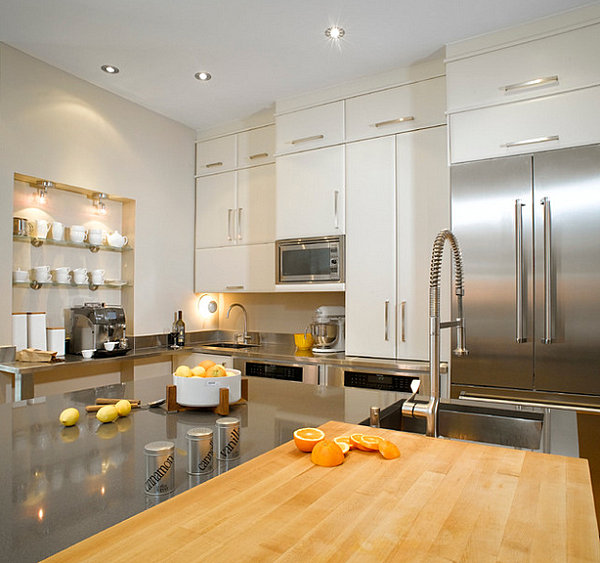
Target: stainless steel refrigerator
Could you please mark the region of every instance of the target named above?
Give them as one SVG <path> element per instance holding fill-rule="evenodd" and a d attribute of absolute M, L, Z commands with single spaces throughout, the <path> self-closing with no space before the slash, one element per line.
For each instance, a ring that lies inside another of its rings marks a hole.
<path fill-rule="evenodd" d="M 464 312 L 469 357 L 451 359 L 452 395 L 490 396 L 600 406 L 600 144 L 455 165 L 451 167 L 452 224 L 463 254 L 465 283 Z"/>

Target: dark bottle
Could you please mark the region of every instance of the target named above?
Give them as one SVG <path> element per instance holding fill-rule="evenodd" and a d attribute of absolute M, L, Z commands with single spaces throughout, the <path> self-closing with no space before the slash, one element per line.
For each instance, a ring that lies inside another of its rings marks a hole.
<path fill-rule="evenodd" d="M 182 311 L 178 311 L 178 317 L 175 323 L 176 333 L 176 345 L 182 348 L 185 344 L 185 324 L 182 318 Z"/>

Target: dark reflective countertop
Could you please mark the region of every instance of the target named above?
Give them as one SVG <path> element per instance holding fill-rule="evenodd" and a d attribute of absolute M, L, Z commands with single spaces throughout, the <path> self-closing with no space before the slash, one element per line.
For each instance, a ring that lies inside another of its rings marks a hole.
<path fill-rule="evenodd" d="M 187 447 L 185 436 L 188 429 L 198 426 L 214 426 L 217 416 L 210 409 L 169 413 L 162 408 L 142 408 L 113 423 L 101 425 L 93 414 L 85 414 L 85 405 L 94 404 L 96 397 L 126 397 L 140 399 L 143 403 L 163 397 L 171 377 L 159 377 L 144 380 L 0 405 L 0 469 L 4 484 L 0 489 L 0 561 L 24 562 L 40 560 L 168 498 L 150 496 L 144 493 L 145 472 L 144 445 L 156 440 L 169 440 L 175 444 L 176 495 L 196 485 L 291 439 L 294 429 L 304 426 L 317 426 L 329 420 L 357 423 L 368 417 L 371 406 L 387 407 L 401 398 L 400 394 L 373 390 L 320 386 L 250 377 L 248 403 L 232 407 L 230 415 L 241 420 L 241 456 L 236 462 L 215 462 L 214 473 L 201 477 L 189 476 L 186 471 Z M 75 427 L 65 428 L 58 421 L 59 413 L 66 407 L 77 407 L 81 417 Z"/>

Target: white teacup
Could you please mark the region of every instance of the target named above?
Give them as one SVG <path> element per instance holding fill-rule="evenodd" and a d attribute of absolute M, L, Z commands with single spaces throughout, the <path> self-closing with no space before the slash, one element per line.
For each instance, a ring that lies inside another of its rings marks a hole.
<path fill-rule="evenodd" d="M 104 283 L 104 280 L 105 270 L 99 269 L 94 269 L 96 270 L 92 270 L 90 274 L 91 278 L 91 282 L 95 285 L 100 285 Z"/>
<path fill-rule="evenodd" d="M 63 240 L 64 236 L 64 227 L 63 223 L 54 221 L 52 224 L 52 239 L 58 241 L 59 241 Z"/>
<path fill-rule="evenodd" d="M 107 235 L 107 240 L 110 246 L 114 247 L 119 248 L 123 247 L 128 242 L 127 236 L 121 234 L 117 231 Z"/>
<path fill-rule="evenodd" d="M 72 242 L 81 243 L 83 243 L 86 235 L 87 234 L 85 230 L 75 230 L 71 226 L 69 235 Z"/>
<path fill-rule="evenodd" d="M 31 235 L 32 236 L 39 239 L 46 239 L 48 232 L 50 228 L 50 224 L 47 220 L 43 219 L 39 219 L 32 222 L 28 223 L 28 225 Z"/>
<path fill-rule="evenodd" d="M 101 245 L 103 241 L 104 235 L 103 231 L 100 229 L 90 229 L 88 235 L 88 242 L 92 245 Z"/>
<path fill-rule="evenodd" d="M 104 348 L 108 351 L 112 351 L 114 350 L 117 343 L 113 341 L 106 341 L 108 342 L 104 342 Z"/>
<path fill-rule="evenodd" d="M 70 282 L 70 275 L 68 267 L 58 267 L 60 268 L 55 268 L 54 273 L 56 283 L 65 284 Z"/>
<path fill-rule="evenodd" d="M 87 281 L 87 269 L 85 268 L 78 268 L 73 270 L 73 279 L 76 284 L 85 284 Z"/>
<path fill-rule="evenodd" d="M 13 272 L 13 280 L 16 282 L 25 282 L 29 280 L 29 274 L 28 272 L 24 270 L 20 270 L 20 268 L 17 269 L 17 270 Z"/>
<path fill-rule="evenodd" d="M 42 283 L 46 283 L 51 281 L 50 266 L 42 266 L 33 268 L 34 276 L 35 281 Z"/>

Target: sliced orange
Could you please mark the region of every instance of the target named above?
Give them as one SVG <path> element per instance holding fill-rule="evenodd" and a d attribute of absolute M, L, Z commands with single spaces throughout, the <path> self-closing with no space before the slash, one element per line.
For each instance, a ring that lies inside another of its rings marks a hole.
<path fill-rule="evenodd" d="M 350 434 L 350 438 L 351 442 L 354 446 L 356 448 L 363 451 L 371 451 L 370 448 L 369 448 L 364 445 L 363 446 L 362 440 L 363 434 L 358 433 Z"/>
<path fill-rule="evenodd" d="M 383 440 L 381 437 L 373 435 L 363 435 L 360 439 L 361 444 L 366 448 L 371 451 L 377 451 L 379 448 L 379 443 Z"/>
<path fill-rule="evenodd" d="M 350 446 L 348 443 L 344 442 L 337 442 L 334 438 L 334 442 L 339 446 L 342 451 L 342 452 L 344 455 L 350 451 Z"/>
<path fill-rule="evenodd" d="M 318 443 L 324 439 L 325 435 L 323 431 L 317 428 L 305 427 L 307 428 L 301 428 L 296 430 L 293 435 L 294 442 L 298 449 L 304 452 L 311 452 L 317 443 Z"/>
<path fill-rule="evenodd" d="M 331 467 L 339 465 L 344 462 L 344 454 L 340 446 L 333 441 L 327 440 L 322 440 L 315 445 L 311 454 L 311 460 L 314 464 L 326 467 Z"/>
<path fill-rule="evenodd" d="M 355 447 L 350 438 L 350 436 L 339 436 L 334 438 L 334 442 L 336 442 L 344 450 L 343 444 L 344 444 L 348 445 L 349 449 L 354 449 Z"/>
<path fill-rule="evenodd" d="M 378 445 L 378 449 L 382 456 L 386 459 L 393 459 L 401 456 L 400 451 L 398 447 L 394 443 L 387 440 L 381 440 Z"/>

